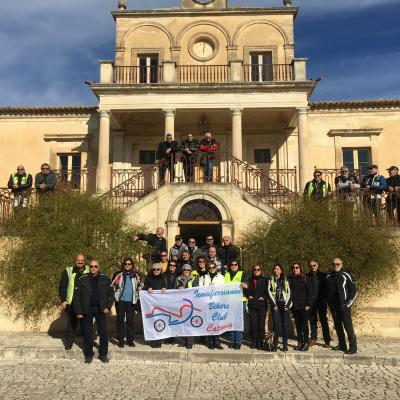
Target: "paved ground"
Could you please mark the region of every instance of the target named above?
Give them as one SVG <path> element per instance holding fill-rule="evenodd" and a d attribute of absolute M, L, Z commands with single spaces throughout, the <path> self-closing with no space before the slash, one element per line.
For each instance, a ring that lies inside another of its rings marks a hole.
<path fill-rule="evenodd" d="M 257 399 L 289 400 L 293 399 L 326 400 L 330 399 L 349 400 L 387 399 L 396 400 L 400 399 L 400 367 L 332 365 L 299 365 L 287 364 L 275 365 L 214 363 L 204 364 L 121 361 L 113 360 L 106 366 L 95 360 L 91 365 L 79 364 L 72 360 L 47 361 L 29 360 L 24 361 L 0 360 L 0 399 L 14 400 L 101 399 L 113 400 L 144 399 L 175 399 L 179 400 L 188 399 L 204 400 Z"/>

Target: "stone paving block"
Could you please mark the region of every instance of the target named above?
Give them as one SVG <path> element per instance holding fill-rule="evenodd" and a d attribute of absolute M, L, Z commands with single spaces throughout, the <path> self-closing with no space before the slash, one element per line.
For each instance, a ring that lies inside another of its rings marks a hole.
<path fill-rule="evenodd" d="M 54 349 L 38 349 L 37 356 L 38 359 L 50 360 L 61 359 L 65 359 L 65 352 L 64 350 Z"/>
<path fill-rule="evenodd" d="M 3 348 L 3 358 L 6 359 L 20 359 L 21 357 L 22 351 L 21 353 L 21 348 L 15 348 L 9 347 L 7 348 Z"/>
<path fill-rule="evenodd" d="M 381 366 L 392 366 L 396 367 L 400 366 L 400 356 L 381 356 L 377 355 L 376 358 L 376 365 Z"/>
<path fill-rule="evenodd" d="M 314 359 L 314 353 L 298 352 L 294 353 L 292 352 L 289 352 L 285 353 L 285 362 L 290 363 L 312 364 L 316 363 L 315 362 Z"/>
<path fill-rule="evenodd" d="M 349 364 L 363 365 L 367 365 L 371 366 L 372 365 L 376 365 L 376 358 L 374 354 L 365 354 L 361 355 L 357 354 L 353 355 L 346 355 L 345 353 L 344 358 L 344 363 Z"/>
<path fill-rule="evenodd" d="M 255 352 L 253 355 L 253 362 L 256 363 L 281 363 L 285 362 L 285 354 L 282 352 Z"/>
<path fill-rule="evenodd" d="M 334 352 L 330 353 L 324 353 L 320 352 L 322 353 L 314 353 L 314 360 L 315 364 L 328 364 L 339 363 L 339 364 L 344 362 L 344 358 L 343 353 Z"/>
<path fill-rule="evenodd" d="M 211 362 L 228 363 L 251 363 L 253 360 L 253 353 L 227 352 L 216 350 L 212 352 L 200 352 L 192 351 L 194 352 L 189 351 L 188 356 L 188 361 L 194 363 L 203 363 L 203 362 L 207 363 Z"/>
<path fill-rule="evenodd" d="M 36 348 L 22 348 L 21 351 L 21 357 L 24 359 L 36 359 L 38 356 L 38 349 Z"/>

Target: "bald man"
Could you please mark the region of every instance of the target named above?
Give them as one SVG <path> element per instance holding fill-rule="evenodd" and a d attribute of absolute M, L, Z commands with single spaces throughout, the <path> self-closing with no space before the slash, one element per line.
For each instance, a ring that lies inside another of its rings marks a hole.
<path fill-rule="evenodd" d="M 32 176 L 25 171 L 25 167 L 22 165 L 18 165 L 16 172 L 11 174 L 8 183 L 8 187 L 14 195 L 14 207 L 16 208 L 21 207 L 26 208 L 28 205 L 29 194 L 29 190 L 32 186 L 33 181 Z"/>
<path fill-rule="evenodd" d="M 65 340 L 65 349 L 69 350 L 72 348 L 75 337 L 76 329 L 78 324 L 78 320 L 74 311 L 73 304 L 76 284 L 81 276 L 89 274 L 89 267 L 85 263 L 85 256 L 81 254 L 78 254 L 75 259 L 74 267 L 69 267 L 64 270 L 60 280 L 59 289 L 59 295 L 61 303 L 61 310 L 67 312 L 68 319 L 67 332 Z"/>

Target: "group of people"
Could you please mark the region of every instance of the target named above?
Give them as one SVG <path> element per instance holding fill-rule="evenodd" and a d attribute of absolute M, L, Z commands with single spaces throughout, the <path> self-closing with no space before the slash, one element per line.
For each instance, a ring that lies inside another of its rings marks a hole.
<path fill-rule="evenodd" d="M 335 184 L 337 192 L 342 199 L 347 200 L 354 200 L 357 193 L 361 190 L 365 201 L 368 207 L 377 218 L 379 218 L 381 211 L 383 195 L 387 192 L 386 203 L 386 208 L 388 215 L 392 220 L 397 219 L 397 223 L 400 223 L 400 181 L 399 168 L 396 166 L 390 166 L 387 170 L 390 176 L 387 178 L 379 174 L 377 165 L 370 165 L 368 168 L 368 174 L 359 182 L 358 178 L 350 172 L 349 168 L 345 166 L 341 167 L 340 174 L 335 179 Z M 306 183 L 304 191 L 304 197 L 311 199 L 319 199 L 328 197 L 332 191 L 330 184 L 322 179 L 322 171 L 316 170 L 314 173 L 314 179 Z"/>
<path fill-rule="evenodd" d="M 23 165 L 18 165 L 16 172 L 11 174 L 8 183 L 8 187 L 14 195 L 14 207 L 16 208 L 20 207 L 24 208 L 28 207 L 28 203 L 30 194 L 30 190 L 34 184 L 34 186 L 39 194 L 51 192 L 55 190 L 58 180 L 57 176 L 52 170 L 48 163 L 43 163 L 41 166 L 41 171 L 36 174 L 34 182 L 33 183 L 32 175 L 28 173 Z"/>
<path fill-rule="evenodd" d="M 180 153 L 186 182 L 194 182 L 195 174 L 195 168 L 199 156 L 200 164 L 203 170 L 205 183 L 213 181 L 213 171 L 215 163 L 215 155 L 218 149 L 218 146 L 213 138 L 211 132 L 207 132 L 202 140 L 198 141 L 190 132 L 180 144 L 174 140 L 171 134 L 166 134 L 166 140 L 159 143 L 156 155 L 156 161 L 159 166 L 159 176 L 160 184 L 164 184 L 166 171 L 169 170 L 170 182 L 173 182 L 175 178 L 175 165 L 178 160 L 178 153 Z"/>
<path fill-rule="evenodd" d="M 108 362 L 108 334 L 106 318 L 115 302 L 118 347 L 134 346 L 134 317 L 139 311 L 140 291 L 147 291 L 150 295 L 156 290 L 165 291 L 203 286 L 239 283 L 243 292 L 243 313 L 246 331 L 229 331 L 229 347 L 237 350 L 241 348 L 245 333 L 250 335 L 250 348 L 266 349 L 265 330 L 267 311 L 270 305 L 273 324 L 273 340 L 267 350 L 274 352 L 278 350 L 279 338 L 282 332 L 282 351 L 288 351 L 290 312 L 294 317 L 298 342 L 296 350 L 306 351 L 317 342 L 318 331 L 317 326 L 318 318 L 321 324 L 325 346 L 329 348 L 331 341 L 327 316 L 328 305 L 332 315 L 339 343 L 334 349 L 353 354 L 357 352 L 357 344 L 351 317 L 351 307 L 356 296 L 355 278 L 351 274 L 343 271 L 343 262 L 338 258 L 333 259 L 332 270 L 329 274 L 320 271 L 316 261 L 309 261 L 310 270 L 306 275 L 298 262 L 290 266 L 290 276 L 285 275 L 281 265 L 274 265 L 271 275 L 265 275 L 262 265 L 255 265 L 248 276 L 240 267 L 240 249 L 233 245 L 230 237 L 224 237 L 224 245 L 219 247 L 214 244 L 214 239 L 210 234 L 206 238 L 207 244 L 199 249 L 191 238 L 185 245 L 179 235 L 168 253 L 162 227 L 158 228 L 156 234 L 134 236 L 134 240 L 147 240 L 151 249 L 151 269 L 145 277 L 135 270 L 133 258 L 124 258 L 121 269 L 115 273 L 111 279 L 101 272 L 98 260 L 92 258 L 87 266 L 83 255 L 77 255 L 74 267 L 67 267 L 62 274 L 59 289 L 62 309 L 68 313 L 68 331 L 64 347 L 69 351 L 73 344 L 78 321 L 82 321 L 85 363 L 90 363 L 93 358 L 93 322 L 95 318 L 99 337 L 99 359 L 103 362 Z M 208 349 L 223 349 L 219 335 L 198 338 Z M 187 349 L 192 349 L 194 342 L 194 337 L 184 337 L 184 343 Z M 161 340 L 154 340 L 149 343 L 154 348 L 161 347 Z M 347 348 L 344 329 L 350 342 Z"/>

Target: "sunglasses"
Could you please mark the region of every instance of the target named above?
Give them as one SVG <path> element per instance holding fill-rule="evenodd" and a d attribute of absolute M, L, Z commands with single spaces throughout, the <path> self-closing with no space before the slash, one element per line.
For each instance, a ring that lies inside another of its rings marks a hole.
<path fill-rule="evenodd" d="M 17 171 L 22 171 L 26 169 L 23 168 L 17 168 Z"/>
<path fill-rule="evenodd" d="M 131 262 L 127 262 L 125 263 L 124 264 L 124 265 L 128 265 L 128 266 L 133 264 Z"/>
<path fill-rule="evenodd" d="M 162 271 L 159 269 L 153 269 L 153 271 L 158 272 Z"/>
<path fill-rule="evenodd" d="M 97 265 L 90 265 L 89 268 L 99 268 L 99 266 Z"/>
<path fill-rule="evenodd" d="M 262 270 L 259 268 L 257 268 L 252 270 L 255 272 L 258 272 Z"/>
<path fill-rule="evenodd" d="M 188 269 L 184 269 L 181 271 L 186 272 L 184 271 L 190 272 L 192 270 Z"/>
<path fill-rule="evenodd" d="M 208 241 L 212 241 L 214 239 L 212 238 L 207 238 L 206 240 Z"/>
<path fill-rule="evenodd" d="M 339 266 L 342 264 L 338 263 L 332 263 L 333 266 Z"/>
<path fill-rule="evenodd" d="M 49 170 L 49 168 L 47 167 L 45 167 L 40 169 L 44 170 Z"/>
<path fill-rule="evenodd" d="M 187 243 L 195 243 L 195 241 L 190 241 Z"/>
<path fill-rule="evenodd" d="M 176 267 L 176 264 L 169 264 L 170 267 Z"/>
<path fill-rule="evenodd" d="M 217 269 L 217 267 L 215 266 L 210 266 L 209 269 Z"/>
<path fill-rule="evenodd" d="M 229 265 L 234 266 L 238 266 L 238 263 L 232 263 Z"/>
<path fill-rule="evenodd" d="M 316 174 L 316 175 L 313 176 L 315 177 L 320 177 L 321 175 L 320 174 Z"/>
<path fill-rule="evenodd" d="M 205 261 L 200 260 L 199 262 L 198 260 L 198 264 L 205 264 Z"/>
<path fill-rule="evenodd" d="M 161 257 L 167 257 L 167 255 L 165 254 L 161 254 Z"/>
<path fill-rule="evenodd" d="M 300 267 L 292 267 L 292 270 L 296 270 L 300 269 Z"/>
<path fill-rule="evenodd" d="M 317 267 L 319 265 L 315 264 L 310 264 L 311 267 Z"/>

